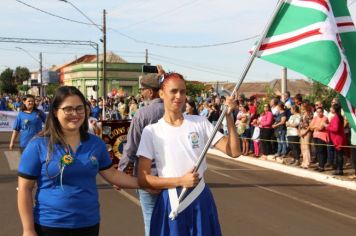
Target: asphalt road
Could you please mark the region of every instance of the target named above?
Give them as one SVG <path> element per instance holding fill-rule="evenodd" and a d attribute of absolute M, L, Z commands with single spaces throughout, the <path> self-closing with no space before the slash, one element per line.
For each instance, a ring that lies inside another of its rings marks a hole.
<path fill-rule="evenodd" d="M 212 156 L 208 157 L 209 168 L 206 173 L 205 180 L 212 190 L 218 209 L 223 235 L 339 235 L 356 235 L 356 192 L 285 174 Z M 131 190 L 117 191 L 98 177 L 98 185 L 101 207 L 101 235 L 107 236 L 116 235 L 143 235 L 143 222 L 135 191 Z M 21 235 L 21 225 L 17 211 L 16 196 L 17 177 L 15 171 L 10 171 L 8 162 L 4 155 L 9 143 L 10 133 L 0 133 L 0 194 L 1 198 L 0 211 L 0 235 L 8 236 Z"/>

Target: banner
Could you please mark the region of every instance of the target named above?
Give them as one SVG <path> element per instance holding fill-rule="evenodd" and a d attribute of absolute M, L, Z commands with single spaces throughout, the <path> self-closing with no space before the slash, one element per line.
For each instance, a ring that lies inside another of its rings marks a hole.
<path fill-rule="evenodd" d="M 13 124 L 17 116 L 18 112 L 10 111 L 0 111 L 0 132 L 9 132 L 13 131 Z"/>

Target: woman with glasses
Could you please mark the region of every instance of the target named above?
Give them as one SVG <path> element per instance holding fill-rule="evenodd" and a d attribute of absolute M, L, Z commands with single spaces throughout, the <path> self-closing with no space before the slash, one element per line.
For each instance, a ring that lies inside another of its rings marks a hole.
<path fill-rule="evenodd" d="M 44 235 L 48 236 L 61 235 L 86 235 L 90 236 L 99 234 L 99 205 L 96 178 L 97 172 L 110 183 L 119 187 L 138 188 L 137 179 L 114 169 L 103 141 L 94 135 L 88 133 L 87 110 L 85 98 L 77 88 L 70 86 L 63 86 L 57 89 L 51 106 L 44 130 L 28 144 L 23 153 L 18 170 L 18 206 L 23 228 L 23 235 Z M 34 200 L 32 192 L 37 183 L 36 195 Z"/>
<path fill-rule="evenodd" d="M 42 130 L 42 124 L 46 121 L 46 116 L 44 112 L 40 110 L 38 110 L 35 104 L 35 97 L 32 95 L 26 95 L 23 99 L 23 103 L 20 108 L 20 112 L 19 112 L 13 125 L 13 131 L 9 147 L 10 150 L 13 150 L 14 142 L 20 134 L 20 138 L 19 142 L 21 153 L 32 138 L 38 133 Z"/>
<path fill-rule="evenodd" d="M 214 127 L 205 117 L 194 115 L 183 115 L 182 109 L 186 100 L 186 87 L 184 77 L 177 73 L 164 74 L 159 92 L 160 96 L 164 102 L 164 116 L 157 123 L 146 126 L 143 131 L 137 153 L 139 157 L 138 174 L 139 182 L 142 188 L 163 189 L 156 202 L 151 219 L 150 235 L 221 235 L 216 207 L 211 192 L 204 182 L 204 173 L 208 167 L 204 160 L 196 173 L 192 171 Z M 218 132 L 212 143 L 216 148 L 234 157 L 240 155 L 239 139 L 234 124 L 232 113 L 236 103 L 229 97 L 226 102 L 228 109 L 226 116 L 229 136 L 224 136 Z M 186 199 L 184 199 L 179 207 L 178 196 L 183 186 L 189 188 Z M 151 175 L 151 164 L 154 158 L 159 176 Z"/>

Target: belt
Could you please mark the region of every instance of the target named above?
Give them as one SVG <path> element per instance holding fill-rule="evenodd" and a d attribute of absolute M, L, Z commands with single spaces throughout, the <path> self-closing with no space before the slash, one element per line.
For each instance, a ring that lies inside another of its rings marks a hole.
<path fill-rule="evenodd" d="M 204 189 L 205 185 L 204 179 L 202 178 L 199 183 L 186 197 L 183 201 L 179 203 L 178 196 L 176 188 L 174 188 L 168 189 L 169 199 L 170 200 L 171 212 L 169 216 L 170 219 L 173 220 L 178 216 L 178 214 L 187 208 L 201 193 Z"/>

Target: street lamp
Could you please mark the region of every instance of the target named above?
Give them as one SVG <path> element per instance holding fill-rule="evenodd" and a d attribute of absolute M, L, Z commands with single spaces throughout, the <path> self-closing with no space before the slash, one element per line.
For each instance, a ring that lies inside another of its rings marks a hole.
<path fill-rule="evenodd" d="M 43 85 L 43 73 L 42 69 L 43 71 L 42 60 L 42 52 L 39 53 L 39 59 L 36 58 L 30 53 L 26 50 L 20 47 L 15 47 L 18 49 L 23 51 L 27 54 L 33 59 L 37 62 L 39 63 L 39 72 L 40 78 L 39 95 L 42 96 L 44 95 L 43 90 L 44 90 Z"/>
<path fill-rule="evenodd" d="M 103 38 L 99 40 L 103 43 L 103 95 L 105 99 L 106 97 L 106 12 L 104 8 L 103 13 L 103 26 L 101 27 L 92 20 L 82 11 L 71 2 L 67 0 L 58 0 L 60 1 L 69 4 L 75 9 L 82 15 L 97 28 L 103 33 Z M 99 93 L 98 91 L 99 89 L 98 62 L 99 59 L 98 54 L 98 48 L 97 50 L 97 100 L 99 97 Z"/>

